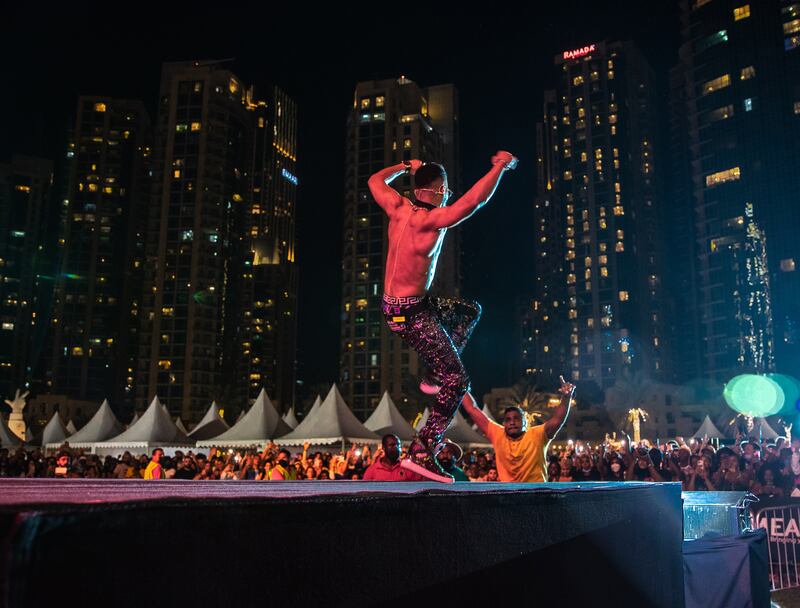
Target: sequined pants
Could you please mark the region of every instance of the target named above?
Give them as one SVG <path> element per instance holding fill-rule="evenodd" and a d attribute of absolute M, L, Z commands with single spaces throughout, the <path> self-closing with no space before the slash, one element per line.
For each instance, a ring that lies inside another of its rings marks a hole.
<path fill-rule="evenodd" d="M 440 441 L 470 385 L 470 380 L 461 360 L 460 355 L 480 318 L 481 308 L 477 302 L 432 296 L 416 297 L 396 297 L 384 295 L 382 310 L 390 329 L 397 334 L 412 348 L 416 351 L 421 361 L 435 378 L 441 388 L 436 397 L 436 402 L 425 425 L 418 435 L 426 445 L 437 445 Z"/>

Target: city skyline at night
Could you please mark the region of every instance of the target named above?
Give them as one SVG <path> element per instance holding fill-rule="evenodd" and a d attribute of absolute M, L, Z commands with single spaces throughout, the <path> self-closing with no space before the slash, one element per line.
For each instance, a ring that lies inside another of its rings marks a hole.
<path fill-rule="evenodd" d="M 358 83 L 396 81 L 404 76 L 424 90 L 446 81 L 458 91 L 458 142 L 451 157 L 442 159 L 452 172 L 460 172 L 462 187 L 480 176 L 491 155 L 498 149 L 508 149 L 520 157 L 520 167 L 509 184 L 490 205 L 461 229 L 460 277 L 462 295 L 479 300 L 484 305 L 484 317 L 464 358 L 478 393 L 514 383 L 529 366 L 520 363 L 520 327 L 517 320 L 518 302 L 537 300 L 536 260 L 538 239 L 536 219 L 537 181 L 536 123 L 542 120 L 541 102 L 546 90 L 555 90 L 554 108 L 560 105 L 561 75 L 552 67 L 555 54 L 567 65 L 583 66 L 606 51 L 604 43 L 615 40 L 632 43 L 655 74 L 648 83 L 650 121 L 661 122 L 651 140 L 657 143 L 663 159 L 656 166 L 671 175 L 674 158 L 667 141 L 673 142 L 667 118 L 670 114 L 667 93 L 670 89 L 670 69 L 679 64 L 678 51 L 681 34 L 678 5 L 647 12 L 632 2 L 624 18 L 577 1 L 570 8 L 556 9 L 525 25 L 506 18 L 489 20 L 477 27 L 482 33 L 481 42 L 457 56 L 448 50 L 453 40 L 432 37 L 424 49 L 398 48 L 383 43 L 382 34 L 358 19 L 339 33 L 293 25 L 288 12 L 285 19 L 287 26 L 272 41 L 276 52 L 266 56 L 258 53 L 256 43 L 226 33 L 214 41 L 204 40 L 189 28 L 160 38 L 153 48 L 128 52 L 124 49 L 97 54 L 108 34 L 100 32 L 94 44 L 78 43 L 55 60 L 63 74 L 54 75 L 52 66 L 43 67 L 52 83 L 60 79 L 66 85 L 42 106 L 44 83 L 34 83 L 28 72 L 42 63 L 39 57 L 28 58 L 20 76 L 20 87 L 12 103 L 20 118 L 19 124 L 7 124 L 8 137 L 4 138 L 3 162 L 10 162 L 12 154 L 33 156 L 56 162 L 76 133 L 69 109 L 80 98 L 139 99 L 156 128 L 159 114 L 158 74 L 163 64 L 179 61 L 204 61 L 220 59 L 239 80 L 269 98 L 275 95 L 272 88 L 277 85 L 296 106 L 296 159 L 276 173 L 282 186 L 295 186 L 296 236 L 286 241 L 299 271 L 281 279 L 297 286 L 290 299 L 297 324 L 297 352 L 291 363 L 295 397 L 272 395 L 285 389 L 271 388 L 270 396 L 282 404 L 292 401 L 301 411 L 324 385 L 345 380 L 343 370 L 351 377 L 355 370 L 342 364 L 342 349 L 346 343 L 342 325 L 344 297 L 341 264 L 346 259 L 343 227 L 346 210 L 347 130 L 348 117 L 353 112 L 354 94 Z M 614 290 L 614 302 L 599 302 L 605 296 L 598 281 L 596 308 L 611 305 L 614 310 L 608 323 L 615 324 L 624 307 L 648 308 L 647 315 L 640 311 L 635 314 L 641 319 L 656 317 L 658 327 L 637 331 L 637 338 L 647 349 L 645 371 L 671 379 L 679 355 L 672 351 L 670 320 L 677 306 L 672 297 L 658 297 L 657 310 L 633 297 L 634 292 L 648 293 L 648 281 L 660 284 L 663 272 L 636 269 L 627 284 Z M 613 229 L 623 231 L 625 247 L 632 238 L 631 258 L 636 256 L 641 264 L 652 258 L 658 267 L 660 253 L 644 254 L 636 243 L 667 238 L 668 203 L 658 205 L 651 222 L 644 217 L 646 197 L 635 197 L 625 215 L 614 216 L 614 205 L 594 204 L 592 217 L 585 220 L 600 231 L 601 209 L 612 218 L 624 218 L 630 225 Z M 598 250 L 579 259 L 581 282 L 619 279 L 612 264 L 604 277 L 599 246 L 601 239 L 596 238 Z M 365 415 L 384 389 L 390 389 L 396 400 L 399 396 L 395 380 L 382 373 L 377 391 L 368 390 L 363 403 L 350 405 Z M 614 381 L 617 372 L 606 372 L 600 359 L 590 364 L 581 362 L 579 383 L 594 376 L 602 387 Z M 258 369 L 242 369 L 241 373 L 233 371 L 245 400 L 254 398 L 249 385 L 262 382 Z M 206 391 L 194 406 L 174 409 L 190 417 L 214 396 L 220 383 L 209 377 Z M 240 246 L 255 252 L 259 262 L 281 255 L 258 239 Z M 312 51 L 315 33 L 324 39 L 345 41 L 326 57 Z M 611 146 L 591 162 L 613 165 L 615 147 L 623 154 L 635 153 L 642 160 L 643 149 L 621 150 L 620 146 Z M 168 402 L 169 378 L 161 390 L 149 381 L 137 404 L 140 409 L 152 392 Z M 162 360 L 174 363 L 174 357 L 151 356 L 138 360 L 135 368 L 147 367 L 149 376 Z M 473 15 L 448 16 L 454 32 L 466 31 Z M 240 337 L 230 342 L 230 349 L 252 348 L 253 340 Z M 570 354 L 574 346 L 569 335 L 557 347 Z M 228 322 L 244 329 L 249 323 L 243 315 Z M 682 367 L 688 379 L 701 375 L 687 364 Z M 99 64 L 91 73 L 80 69 L 90 59 Z M 121 78 L 126 66 L 137 65 L 128 81 Z M 592 257 L 590 279 L 586 279 L 584 264 L 586 257 Z M 252 230 L 254 223 L 241 217 L 241 226 Z M 268 321 L 265 315 L 255 316 L 255 307 L 247 318 Z M 266 275 L 259 280 L 266 286 L 277 278 Z M 569 297 L 565 296 L 563 314 L 570 314 Z M 656 232 L 651 235 L 639 229 L 646 223 Z M 674 188 L 673 180 L 667 179 L 659 188 Z M 609 315 L 597 313 L 595 323 L 602 323 Z M 284 350 L 280 357 L 268 356 L 283 361 L 292 357 Z M 769 260 L 769 232 L 760 221 L 758 225 L 765 230 Z M 687 224 L 693 218 L 676 206 Z M 283 272 L 262 263 L 264 272 Z M 598 357 L 596 344 L 587 356 Z M 587 71 L 585 86 L 591 86 L 591 74 Z M 580 120 L 575 103 L 573 121 Z M 576 132 L 562 134 L 574 141 Z M 562 371 L 573 373 L 568 361 Z M 674 201 L 671 190 L 663 200 Z M 579 151 L 572 161 L 583 162 Z M 624 71 L 616 70 L 618 83 Z M 224 392 L 226 399 L 240 399 Z M 580 21 L 569 17 L 581 13 Z M 55 47 L 57 35 L 48 44 Z M 664 276 L 666 288 L 673 286 Z M 368 366 L 359 373 L 369 375 Z M 560 120 L 563 107 L 555 113 Z"/>

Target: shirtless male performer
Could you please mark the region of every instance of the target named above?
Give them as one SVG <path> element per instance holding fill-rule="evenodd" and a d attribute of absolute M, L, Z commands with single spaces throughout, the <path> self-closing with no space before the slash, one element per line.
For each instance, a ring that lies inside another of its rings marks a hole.
<path fill-rule="evenodd" d="M 433 480 L 449 483 L 453 482 L 453 477 L 442 470 L 435 457 L 444 433 L 470 384 L 460 354 L 479 319 L 481 308 L 477 303 L 429 296 L 428 291 L 433 281 L 437 262 L 447 230 L 471 216 L 491 198 L 504 172 L 516 167 L 517 159 L 507 151 L 499 151 L 491 159 L 492 169 L 451 206 L 445 206 L 450 195 L 445 169 L 441 165 L 413 160 L 385 168 L 370 177 L 368 184 L 372 195 L 389 217 L 388 235 L 389 245 L 385 268 L 383 305 L 382 310 L 390 329 L 415 350 L 429 374 L 419 386 L 426 393 L 436 395 L 436 402 L 425 425 L 419 432 L 401 466 Z M 387 184 L 403 173 L 410 173 L 414 178 L 414 201 L 404 197 Z"/>

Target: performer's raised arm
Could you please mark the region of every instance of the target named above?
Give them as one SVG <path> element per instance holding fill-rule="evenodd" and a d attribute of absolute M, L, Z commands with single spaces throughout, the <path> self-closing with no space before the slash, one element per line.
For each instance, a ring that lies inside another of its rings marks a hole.
<path fill-rule="evenodd" d="M 548 439 L 552 439 L 561 428 L 566 420 L 572 400 L 575 389 L 574 385 L 564 380 L 562 375 L 561 380 L 562 383 L 558 391 L 561 395 L 560 403 L 551 416 L 544 425 L 546 434 Z"/>
<path fill-rule="evenodd" d="M 462 401 L 462 405 L 469 416 L 485 436 L 488 432 L 488 428 L 491 423 L 482 410 L 478 408 L 474 398 L 470 392 L 466 392 Z"/>
<path fill-rule="evenodd" d="M 410 173 L 412 176 L 423 163 L 418 160 L 410 160 L 382 169 L 371 176 L 368 181 L 368 186 L 372 195 L 378 204 L 389 214 L 397 207 L 402 204 L 403 197 L 393 188 L 388 185 L 397 177 L 405 173 Z"/>
<path fill-rule="evenodd" d="M 452 227 L 467 219 L 488 202 L 494 193 L 504 172 L 509 169 L 515 168 L 517 160 L 511 153 L 504 151 L 499 151 L 492 159 L 492 168 L 468 191 L 453 204 L 448 206 L 432 210 L 424 223 L 428 228 L 437 229 Z"/>

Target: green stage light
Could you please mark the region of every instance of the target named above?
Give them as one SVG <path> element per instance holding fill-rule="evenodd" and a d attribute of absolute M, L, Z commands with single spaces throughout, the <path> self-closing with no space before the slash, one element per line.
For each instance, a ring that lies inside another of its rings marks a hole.
<path fill-rule="evenodd" d="M 758 417 L 767 417 L 778 413 L 783 407 L 786 399 L 782 388 L 777 382 L 765 376 L 746 374 L 736 377 L 727 384 L 724 390 L 723 395 L 727 404 L 736 411 L 747 416 Z"/>
<path fill-rule="evenodd" d="M 768 374 L 767 377 L 776 382 L 780 387 L 784 394 L 784 403 L 779 413 L 782 415 L 792 415 L 797 411 L 798 403 L 800 400 L 800 381 L 794 377 L 783 374 Z"/>

